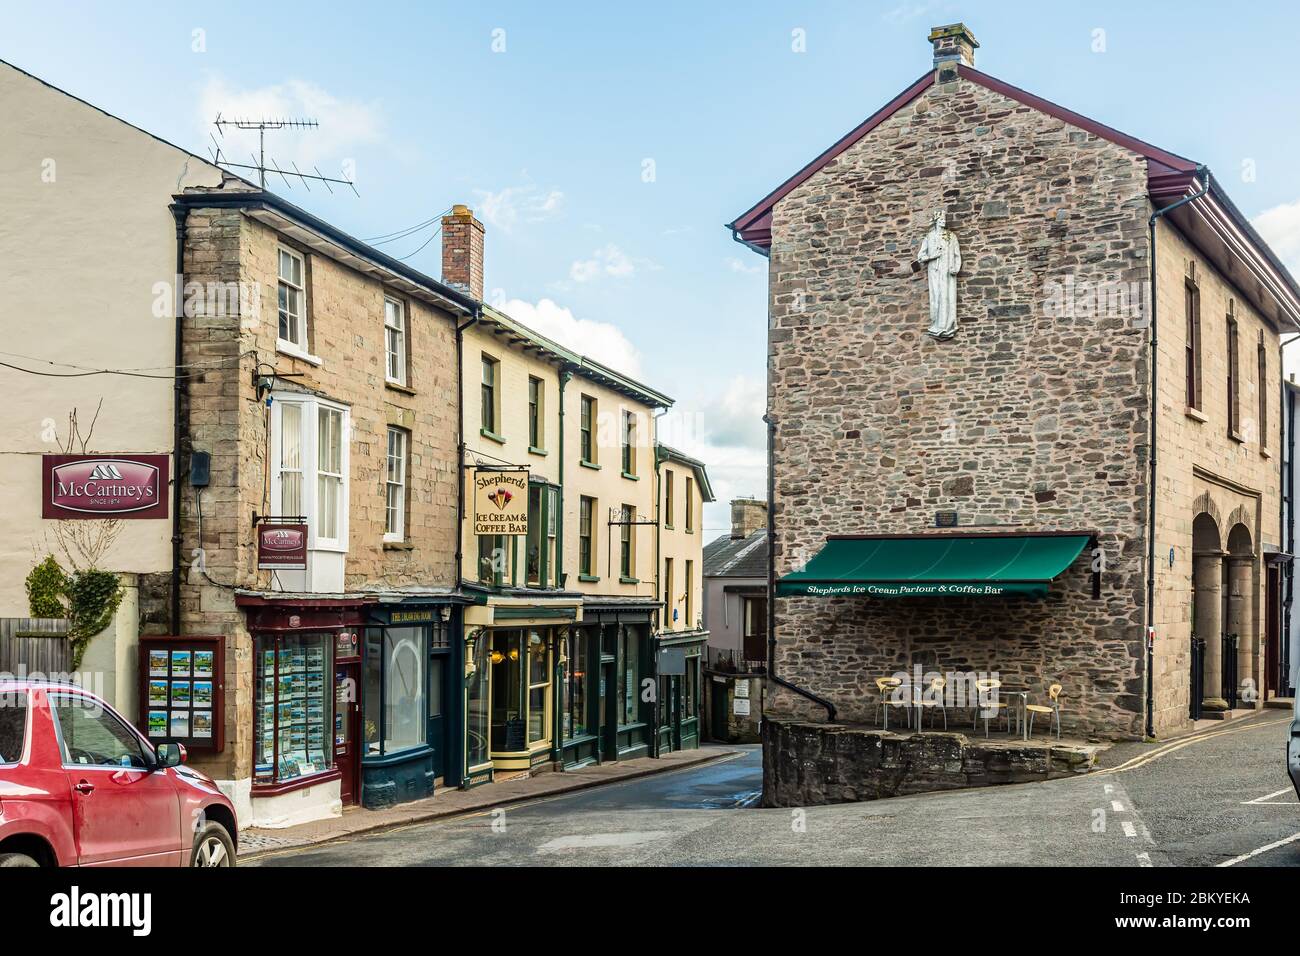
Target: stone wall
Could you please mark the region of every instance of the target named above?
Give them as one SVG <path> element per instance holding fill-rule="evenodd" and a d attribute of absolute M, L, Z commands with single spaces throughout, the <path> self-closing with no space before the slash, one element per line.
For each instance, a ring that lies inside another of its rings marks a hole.
<path fill-rule="evenodd" d="M 187 387 L 187 450 L 198 449 L 211 453 L 211 485 L 202 492 L 202 537 L 195 496 L 188 485 L 182 497 L 183 554 L 190 556 L 202 546 L 206 574 L 194 562 L 185 577 L 182 614 L 185 634 L 226 634 L 226 753 L 200 763 L 221 780 L 251 776 L 252 728 L 252 647 L 243 612 L 235 604 L 234 587 L 273 591 L 271 572 L 257 570 L 252 513 L 266 513 L 267 415 L 254 387 L 254 370 L 287 373 L 276 387 L 310 392 L 351 407 L 349 533 L 344 579 L 349 592 L 420 586 L 454 586 L 457 512 L 457 421 L 454 323 L 449 316 L 403 295 L 408 324 L 409 389 L 385 385 L 384 286 L 320 254 L 307 253 L 310 346 L 319 363 L 276 352 L 277 248 L 282 236 L 236 209 L 194 209 L 188 217 L 186 282 L 241 283 L 260 287 L 260 294 L 215 312 L 204 308 L 186 322 L 185 361 L 205 368 Z M 386 435 L 390 423 L 410 431 L 406 541 L 384 543 Z"/>
<path fill-rule="evenodd" d="M 1146 164 L 1134 153 L 967 81 L 936 84 L 775 205 L 770 266 L 769 405 L 776 419 L 777 574 L 801 567 L 832 533 L 922 533 L 933 529 L 938 510 L 957 510 L 961 524 L 1011 529 L 1096 531 L 1105 561 L 1101 599 L 1092 599 L 1086 554 L 1055 582 L 1044 601 L 781 599 L 777 611 L 777 665 L 782 675 L 834 700 L 844 721 L 870 720 L 877 678 L 912 662 L 992 671 L 1044 693 L 1049 682 L 1063 683 L 1066 733 L 1132 736 L 1141 734 L 1148 375 L 1145 324 L 1137 307 L 1097 311 L 1073 297 L 1090 284 L 1140 294 L 1147 275 Z M 932 212 L 941 208 L 963 248 L 956 338 L 941 343 L 928 337 L 926 276 L 910 268 Z M 780 691 L 767 701 L 772 714 L 815 715 L 821 710 Z"/>
<path fill-rule="evenodd" d="M 764 768 L 763 807 L 798 807 L 878 799 L 909 794 L 982 786 L 1039 781 L 1085 773 L 1095 768 L 1098 747 L 1000 740 L 991 741 L 958 733 L 897 734 L 848 726 L 765 720 L 764 725 Z"/>

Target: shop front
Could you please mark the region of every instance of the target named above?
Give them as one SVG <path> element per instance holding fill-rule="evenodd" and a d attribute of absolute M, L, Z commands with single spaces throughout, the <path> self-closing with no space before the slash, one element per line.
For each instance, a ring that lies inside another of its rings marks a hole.
<path fill-rule="evenodd" d="M 708 639 L 708 632 L 672 632 L 660 635 L 656 642 L 659 708 L 658 721 L 658 753 L 698 748 L 701 735 L 702 686 L 701 682 L 703 651 Z"/>
<path fill-rule="evenodd" d="M 567 652 L 569 635 L 582 616 L 581 600 L 576 596 L 491 596 L 464 609 L 463 786 L 468 787 L 491 781 L 499 774 L 534 770 L 557 760 L 561 705 L 556 694 L 558 669 Z"/>
<path fill-rule="evenodd" d="M 360 658 L 360 804 L 371 810 L 434 795 L 437 784 L 460 786 L 462 738 L 453 728 L 460 728 L 462 656 L 460 642 L 451 638 L 458 630 L 459 608 L 446 600 L 418 599 L 369 607 Z"/>
<path fill-rule="evenodd" d="M 651 755 L 655 714 L 655 695 L 646 691 L 645 680 L 654 685 L 650 636 L 657 603 L 641 600 L 614 599 L 586 596 L 581 625 L 572 629 L 565 644 L 558 685 L 560 692 L 560 757 L 565 767 L 574 768 L 590 764 Z"/>
<path fill-rule="evenodd" d="M 366 601 L 358 599 L 292 601 L 242 594 L 236 602 L 244 608 L 252 641 L 252 778 L 250 794 L 254 825 L 285 826 L 338 814 L 342 806 L 361 802 L 360 760 L 362 755 L 360 681 L 362 657 L 361 639 L 367 620 Z"/>

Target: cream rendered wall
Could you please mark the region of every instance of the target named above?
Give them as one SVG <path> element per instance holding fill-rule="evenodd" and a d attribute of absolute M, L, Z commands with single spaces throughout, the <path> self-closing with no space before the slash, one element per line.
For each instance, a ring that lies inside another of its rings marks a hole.
<path fill-rule="evenodd" d="M 610 508 L 626 504 L 635 506 L 641 520 L 653 520 L 655 509 L 654 433 L 655 421 L 651 408 L 594 381 L 576 376 L 569 381 L 565 394 L 565 422 L 564 569 L 569 572 L 568 587 L 590 594 L 651 597 L 658 593 L 654 525 L 633 527 L 636 584 L 621 583 L 619 571 L 619 528 L 608 526 Z M 578 573 L 579 543 L 579 512 L 581 495 L 596 498 L 592 545 L 597 581 L 580 581 Z M 580 461 L 581 395 L 591 396 L 597 401 L 596 444 L 597 468 L 585 467 Z M 622 477 L 621 416 L 627 409 L 638 416 L 635 480 Z"/>
<path fill-rule="evenodd" d="M 464 430 L 468 461 L 473 461 L 475 452 L 481 453 L 485 464 L 528 466 L 531 475 L 559 485 L 559 373 L 555 365 L 508 344 L 507 339 L 489 332 L 490 324 L 473 325 L 465 331 L 463 341 Z M 504 443 L 481 434 L 482 422 L 481 409 L 482 357 L 485 353 L 498 361 L 498 410 L 500 421 L 497 431 Z M 528 377 L 540 378 L 544 385 L 542 408 L 544 455 L 530 451 L 528 440 Z M 463 579 L 469 582 L 477 581 L 478 542 L 472 532 L 472 499 L 471 474 L 466 470 L 466 520 L 462 527 Z M 519 585 L 524 586 L 523 538 L 519 542 Z M 561 570 L 570 570 L 570 565 L 564 564 Z"/>
<path fill-rule="evenodd" d="M 170 290 L 175 270 L 175 232 L 169 205 L 171 195 L 189 186 L 221 184 L 219 169 L 0 62 L 0 111 L 5 128 L 0 144 L 0 259 L 4 263 L 3 350 L 24 356 L 97 368 L 153 369 L 153 374 L 169 376 L 175 355 Z M 55 441 L 66 437 L 68 412 L 77 409 L 83 436 L 101 398 L 105 401 L 87 450 L 93 452 L 170 453 L 172 444 L 172 380 L 109 375 L 45 379 L 0 367 L 0 391 L 5 395 L 5 414 L 0 417 L 0 488 L 5 489 L 5 506 L 0 509 L 0 616 L 27 616 L 24 580 L 37 552 L 45 553 L 48 523 L 40 517 L 41 454 L 60 452 Z M 120 572 L 158 572 L 170 568 L 170 522 L 163 520 L 129 520 L 104 564 Z M 163 318 L 153 312 L 159 282 L 165 284 Z M 32 360 L 4 360 L 36 368 Z"/>
<path fill-rule="evenodd" d="M 662 522 L 660 568 L 661 574 L 667 559 L 673 559 L 673 588 L 670 603 L 664 608 L 663 629 L 671 631 L 693 630 L 703 625 L 703 532 L 701 528 L 703 501 L 695 468 L 670 459 L 660 464 L 660 485 L 659 496 Z M 663 510 L 666 506 L 666 476 L 670 471 L 674 477 L 674 502 L 671 516 Z M 686 564 L 692 562 L 691 594 L 692 620 L 686 618 Z M 686 525 L 686 478 L 691 478 L 692 530 L 688 531 Z M 672 613 L 676 607 L 678 618 L 674 623 Z"/>

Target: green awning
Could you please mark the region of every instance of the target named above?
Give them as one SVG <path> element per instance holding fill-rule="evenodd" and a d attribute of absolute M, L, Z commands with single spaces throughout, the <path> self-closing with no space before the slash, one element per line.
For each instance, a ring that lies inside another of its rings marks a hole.
<path fill-rule="evenodd" d="M 777 583 L 777 596 L 815 595 L 820 596 L 859 595 L 869 597 L 1000 595 L 1045 596 L 1048 583 L 1068 568 L 1092 539 L 1088 533 L 1005 534 L 939 534 L 908 536 L 831 536 L 803 570 L 783 576 Z"/>

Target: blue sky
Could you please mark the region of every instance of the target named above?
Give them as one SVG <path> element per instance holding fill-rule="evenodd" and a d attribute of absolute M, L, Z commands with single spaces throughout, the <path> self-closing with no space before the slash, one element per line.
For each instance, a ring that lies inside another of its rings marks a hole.
<path fill-rule="evenodd" d="M 804 2 L 731 3 L 224 3 L 187 11 L 179 5 L 7 3 L 0 57 L 182 146 L 204 153 L 215 111 L 306 114 L 322 122 L 319 132 L 269 134 L 268 154 L 331 172 L 350 160 L 361 197 L 271 187 L 364 239 L 389 234 L 465 201 L 487 222 L 487 295 L 542 331 L 628 371 L 678 399 L 680 413 L 669 440 L 707 459 L 721 502 L 705 513 L 709 532 L 726 528 L 725 498 L 764 492 L 762 413 L 766 311 L 764 260 L 730 240 L 727 223 L 929 68 L 928 27 L 963 19 L 979 38 L 978 68 L 1182 155 L 1207 163 L 1293 269 L 1300 272 L 1300 128 L 1292 63 L 1300 13 L 1291 3 L 1220 3 Z M 408 261 L 434 276 L 441 271 L 436 239 Z M 383 248 L 404 257 L 430 237 L 427 230 Z"/>

